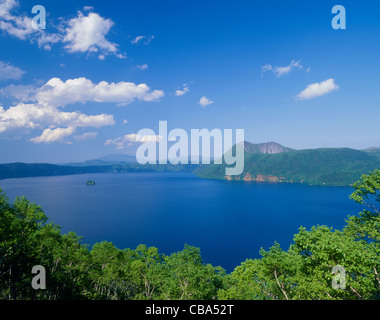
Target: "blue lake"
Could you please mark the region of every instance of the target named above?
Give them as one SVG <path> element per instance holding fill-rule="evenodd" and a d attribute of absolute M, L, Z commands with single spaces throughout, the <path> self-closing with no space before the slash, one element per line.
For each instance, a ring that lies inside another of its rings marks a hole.
<path fill-rule="evenodd" d="M 199 247 L 205 262 L 221 266 L 230 272 L 248 258 L 257 258 L 261 247 L 267 250 L 277 241 L 283 249 L 287 250 L 300 226 L 308 228 L 314 225 L 325 225 L 338 229 L 342 228 L 348 215 L 357 214 L 361 209 L 348 197 L 353 191 L 352 187 L 320 187 L 297 184 L 281 184 L 246 182 L 233 182 L 214 180 L 203 180 L 190 173 L 120 173 L 110 174 L 101 173 L 66 176 L 41 177 L 0 180 L 0 186 L 12 201 L 19 194 L 40 205 L 53 223 L 61 226 L 63 232 L 73 231 L 84 238 L 83 242 L 91 245 L 104 240 L 110 241 L 120 248 L 135 248 L 140 244 L 157 247 L 161 253 L 169 254 L 183 249 L 185 243 Z M 94 180 L 97 185 L 89 187 L 85 185 L 86 180 Z"/>

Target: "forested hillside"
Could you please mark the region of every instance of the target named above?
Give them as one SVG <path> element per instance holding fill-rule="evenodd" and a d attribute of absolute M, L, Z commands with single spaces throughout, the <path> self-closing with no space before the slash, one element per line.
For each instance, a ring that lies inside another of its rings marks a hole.
<path fill-rule="evenodd" d="M 300 150 L 273 154 L 251 153 L 244 152 L 244 170 L 241 175 L 233 176 L 226 176 L 225 171 L 226 165 L 217 165 L 213 164 L 200 166 L 195 172 L 200 178 L 255 181 L 290 182 L 301 183 L 305 183 L 313 185 L 351 185 L 360 178 L 361 175 L 380 168 L 380 158 L 371 153 L 347 148 L 322 148 L 316 149 Z"/>

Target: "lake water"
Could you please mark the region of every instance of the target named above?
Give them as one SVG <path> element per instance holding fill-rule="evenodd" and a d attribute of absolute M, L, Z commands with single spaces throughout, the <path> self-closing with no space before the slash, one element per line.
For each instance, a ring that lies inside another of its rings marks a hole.
<path fill-rule="evenodd" d="M 183 249 L 185 243 L 199 247 L 204 261 L 215 266 L 220 265 L 230 272 L 248 258 L 260 257 L 259 252 L 261 247 L 267 250 L 277 241 L 286 251 L 292 242 L 293 237 L 301 225 L 309 229 L 313 225 L 325 225 L 338 229 L 344 227 L 346 216 L 359 213 L 360 209 L 349 197 L 353 190 L 352 187 L 320 187 L 297 184 L 279 184 L 248 182 L 234 182 L 200 179 L 190 173 L 171 173 L 107 173 L 0 180 L 0 186 L 12 201 L 18 195 L 22 195 L 41 206 L 52 222 L 62 227 L 62 232 L 73 231 L 84 238 L 83 242 L 91 245 L 104 240 L 110 241 L 120 248 L 135 248 L 140 244 L 157 247 L 161 253 L 169 254 Z M 94 180 L 97 185 L 89 187 L 85 185 L 86 180 Z"/>

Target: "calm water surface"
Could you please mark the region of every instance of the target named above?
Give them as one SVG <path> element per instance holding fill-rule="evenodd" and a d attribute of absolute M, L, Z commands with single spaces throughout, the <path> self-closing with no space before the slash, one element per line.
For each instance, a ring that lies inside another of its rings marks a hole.
<path fill-rule="evenodd" d="M 353 190 L 349 187 L 319 187 L 296 184 L 280 184 L 245 182 L 231 182 L 215 180 L 203 180 L 190 173 L 126 173 L 110 174 L 101 173 L 67 176 L 43 177 L 0 180 L 0 186 L 12 200 L 18 195 L 23 195 L 41 206 L 52 222 L 61 226 L 63 232 L 73 231 L 84 238 L 83 242 L 91 245 L 104 240 L 110 241 L 120 248 L 134 248 L 141 243 L 158 248 L 160 252 L 169 254 L 183 249 L 184 243 L 200 247 L 204 262 L 220 265 L 230 272 L 245 259 L 259 257 L 259 251 L 261 247 L 267 250 L 276 240 L 285 251 L 292 242 L 293 236 L 301 225 L 309 229 L 313 225 L 326 225 L 338 229 L 344 226 L 346 216 L 356 214 L 361 210 L 349 197 Z M 94 180 L 97 184 L 91 188 L 84 184 L 88 180 Z"/>

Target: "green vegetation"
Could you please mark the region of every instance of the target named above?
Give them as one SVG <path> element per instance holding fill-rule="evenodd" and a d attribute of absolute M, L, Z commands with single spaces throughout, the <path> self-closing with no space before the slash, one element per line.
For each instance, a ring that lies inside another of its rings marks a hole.
<path fill-rule="evenodd" d="M 294 237 L 294 242 L 286 252 L 276 242 L 269 251 L 261 250 L 261 259 L 247 259 L 230 274 L 225 274 L 224 269 L 203 263 L 199 248 L 186 245 L 182 251 L 168 255 L 159 253 L 157 248 L 140 245 L 135 249 L 119 249 L 109 242 L 96 243 L 91 249 L 81 243 L 81 238 L 72 232 L 61 234 L 59 227 L 50 223 L 40 207 L 22 197 L 10 203 L 5 194 L 0 191 L 0 299 L 201 299 L 272 299 L 380 299 L 380 210 L 378 206 L 380 201 L 380 170 L 375 170 L 355 183 L 351 198 L 366 208 L 356 216 L 348 217 L 347 224 L 343 230 L 333 230 L 325 226 L 315 226 L 309 231 L 301 227 Z M 46 290 L 34 290 L 31 286 L 32 277 L 31 270 L 34 265 L 43 265 L 47 272 Z M 345 269 L 345 279 L 339 278 L 331 272 L 337 264 Z M 332 284 L 334 280 L 342 287 L 334 288 Z"/>
<path fill-rule="evenodd" d="M 95 182 L 91 180 L 88 180 L 86 183 L 87 186 L 94 186 L 95 184 Z"/>
<path fill-rule="evenodd" d="M 266 181 L 285 182 L 306 183 L 312 185 L 337 185 L 342 186 L 347 185 L 351 185 L 360 178 L 361 175 L 372 171 L 380 167 L 380 158 L 371 153 L 347 148 L 325 148 L 321 149 L 314 149 L 285 152 L 275 154 L 245 153 L 245 165 L 242 175 L 227 177 L 233 180 L 249 180 Z M 215 179 L 225 179 L 225 164 L 221 165 L 210 164 L 201 166 L 194 171 L 200 178 Z"/>

